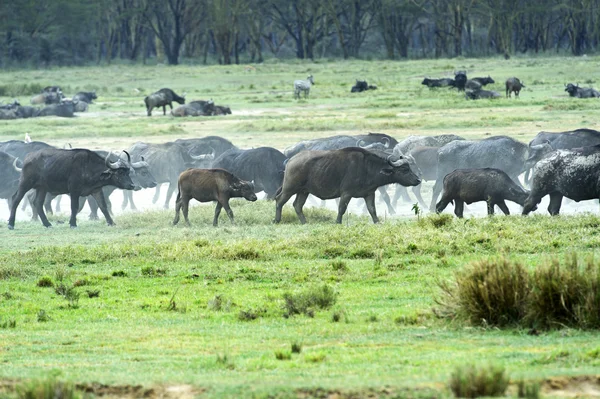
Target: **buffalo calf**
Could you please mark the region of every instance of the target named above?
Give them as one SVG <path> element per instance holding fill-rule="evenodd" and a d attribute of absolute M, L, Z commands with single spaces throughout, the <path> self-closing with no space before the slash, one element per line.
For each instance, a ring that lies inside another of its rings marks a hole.
<path fill-rule="evenodd" d="M 217 226 L 220 213 L 224 207 L 231 222 L 234 223 L 234 216 L 229 204 L 229 198 L 242 197 L 250 201 L 256 201 L 257 197 L 254 193 L 254 188 L 253 183 L 241 180 L 236 177 L 232 174 L 222 169 L 188 169 L 179 176 L 178 184 L 179 190 L 176 202 L 176 212 L 173 224 L 175 225 L 179 222 L 180 216 L 180 211 L 183 207 L 183 214 L 186 224 L 189 224 L 188 213 L 189 207 L 189 203 L 192 198 L 200 202 L 204 202 L 217 201 L 213 222 L 213 226 Z"/>
<path fill-rule="evenodd" d="M 529 194 L 528 192 L 519 186 L 502 170 L 490 168 L 482 169 L 459 169 L 445 176 L 443 182 L 443 194 L 441 199 L 436 206 L 436 212 L 439 213 L 443 211 L 450 202 L 454 201 L 455 209 L 454 211 L 457 217 L 463 218 L 464 203 L 470 204 L 474 202 L 482 201 L 486 201 L 489 215 L 494 214 L 494 205 L 498 205 L 505 215 L 510 215 L 509 210 L 504 200 L 509 200 L 517 203 L 523 205 Z"/>

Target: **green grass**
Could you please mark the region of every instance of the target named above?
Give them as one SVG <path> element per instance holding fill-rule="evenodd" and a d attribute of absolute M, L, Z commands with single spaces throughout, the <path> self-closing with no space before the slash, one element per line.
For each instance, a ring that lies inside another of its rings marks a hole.
<path fill-rule="evenodd" d="M 115 228 L 80 217 L 77 231 L 63 224 L 45 230 L 39 223 L 17 221 L 14 231 L 0 230 L 0 321 L 10 323 L 0 330 L 0 396 L 14 392 L 1 382 L 55 376 L 73 383 L 155 387 L 189 384 L 206 397 L 301 396 L 323 391 L 382 396 L 451 395 L 447 385 L 454 370 L 467 364 L 501 364 L 508 373 L 529 381 L 540 381 L 551 376 L 595 375 L 600 372 L 597 332 L 564 328 L 532 335 L 518 328 L 498 329 L 468 326 L 436 317 L 432 310 L 440 293 L 438 285 L 472 262 L 502 257 L 531 271 L 540 265 L 576 252 L 581 259 L 594 255 L 600 246 L 598 215 L 548 217 L 542 212 L 527 218 L 517 216 L 459 220 L 443 215 L 399 218 L 374 226 L 366 216 L 352 215 L 348 224 L 334 225 L 335 213 L 317 207 L 305 211 L 309 224 L 301 226 L 290 204 L 285 207 L 281 224 L 273 226 L 274 203 L 233 201 L 236 225 L 222 215 L 220 228 L 212 228 L 213 206 L 193 207 L 190 212 L 192 227 L 172 226 L 173 210 L 117 215 Z M 528 142 L 539 130 L 556 131 L 584 127 L 599 128 L 593 116 L 600 107 L 598 101 L 569 99 L 562 84 L 585 77 L 600 82 L 599 58 L 477 59 L 311 63 L 265 63 L 249 74 L 242 66 L 118 66 L 2 72 L 12 91 L 24 84 L 61 85 L 68 94 L 96 88 L 99 98 L 88 114 L 72 119 L 45 118 L 0 122 L 0 140 L 22 139 L 27 132 L 36 140 L 94 148 L 127 148 L 137 140 L 161 141 L 218 134 L 245 148 L 269 145 L 282 149 L 300 139 L 370 131 L 385 132 L 399 138 L 412 134 L 455 133 L 474 139 L 503 133 Z M 420 85 L 423 76 L 441 77 L 466 68 L 470 75 L 491 76 L 498 82 L 492 88 L 501 91 L 505 78 L 518 75 L 527 85 L 519 100 L 469 101 L 452 90 L 430 90 Z M 145 117 L 142 96 L 168 86 L 192 99 L 213 98 L 216 103 L 231 106 L 233 116 L 208 118 Z M 307 300 L 315 288 L 327 287 L 328 306 L 308 305 L 302 312 L 290 312 L 285 297 Z M 293 101 L 290 82 L 311 73 L 316 77 L 310 100 Z M 348 89 L 359 75 L 380 89 L 352 96 Z M 15 96 L 27 104 L 30 94 Z M 65 222 L 64 214 L 50 219 Z"/>

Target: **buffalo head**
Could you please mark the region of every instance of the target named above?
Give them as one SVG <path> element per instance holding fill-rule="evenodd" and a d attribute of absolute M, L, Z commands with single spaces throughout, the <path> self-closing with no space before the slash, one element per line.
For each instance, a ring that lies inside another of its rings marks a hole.
<path fill-rule="evenodd" d="M 242 197 L 249 201 L 253 202 L 257 200 L 257 197 L 255 193 L 255 188 L 254 183 L 242 180 L 238 180 L 230 183 L 230 188 L 233 193 L 237 194 Z"/>
<path fill-rule="evenodd" d="M 111 155 L 109 151 L 105 159 L 105 164 L 108 169 L 101 173 L 101 179 L 110 181 L 112 185 L 122 189 L 129 190 L 133 190 L 135 187 L 130 175 L 130 171 L 131 167 L 129 163 L 124 161 L 120 159 L 116 162 L 111 162 L 109 159 Z"/>

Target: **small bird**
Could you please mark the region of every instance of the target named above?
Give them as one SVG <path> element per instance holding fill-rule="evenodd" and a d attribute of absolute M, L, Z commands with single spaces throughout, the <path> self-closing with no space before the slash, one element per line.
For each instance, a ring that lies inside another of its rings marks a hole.
<path fill-rule="evenodd" d="M 25 133 L 25 143 L 31 143 L 32 141 L 30 137 L 29 133 Z"/>

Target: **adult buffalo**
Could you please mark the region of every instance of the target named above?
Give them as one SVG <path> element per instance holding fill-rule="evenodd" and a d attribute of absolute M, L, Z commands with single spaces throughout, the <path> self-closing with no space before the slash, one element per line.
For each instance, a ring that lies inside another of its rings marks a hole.
<path fill-rule="evenodd" d="M 528 145 L 506 136 L 495 136 L 479 141 L 454 141 L 438 149 L 438 167 L 436 181 L 434 186 L 430 209 L 433 213 L 439 195 L 442 190 L 443 180 L 446 175 L 457 169 L 468 169 L 495 168 L 503 171 L 518 184 L 518 177 L 524 170 L 524 166 L 528 156 Z"/>
<path fill-rule="evenodd" d="M 410 150 L 409 157 L 413 159 L 417 169 L 415 171 L 422 181 L 435 181 L 437 177 L 438 153 L 438 147 L 417 147 Z M 411 202 L 405 186 L 398 185 L 392 202 L 395 207 L 398 200 L 402 197 L 404 201 Z M 412 187 L 412 191 L 420 204 L 425 208 L 428 208 L 421 194 L 422 183 L 418 185 Z M 413 168 L 411 164 L 411 169 Z"/>
<path fill-rule="evenodd" d="M 12 155 L 22 160 L 24 159 L 27 154 L 38 151 L 43 149 L 56 148 L 46 143 L 38 141 L 33 141 L 28 143 L 23 141 L 17 140 L 12 140 L 4 142 L 0 142 L 0 150 Z"/>
<path fill-rule="evenodd" d="M 193 155 L 183 146 L 177 143 L 171 142 L 160 144 L 150 144 L 141 142 L 137 142 L 128 151 L 131 155 L 133 161 L 138 162 L 143 160 L 148 163 L 150 172 L 158 183 L 155 195 L 153 199 L 153 203 L 157 203 L 160 193 L 160 184 L 169 183 L 164 209 L 168 209 L 172 195 L 176 188 L 179 175 L 188 168 L 193 167 L 197 167 L 208 159 L 213 159 L 214 154 Z M 132 193 L 129 191 L 125 193 L 122 209 L 124 209 L 129 201 L 131 209 L 136 209 L 133 199 Z"/>
<path fill-rule="evenodd" d="M 339 150 L 327 151 L 307 151 L 293 157 L 287 164 L 283 184 L 276 197 L 276 209 L 275 222 L 279 223 L 281 219 L 282 207 L 295 194 L 294 208 L 302 224 L 307 223 L 302 209 L 310 193 L 322 199 L 340 198 L 338 209 L 337 223 L 341 223 L 349 202 L 351 198 L 364 198 L 369 212 L 374 223 L 378 222 L 375 205 L 375 190 L 379 187 L 394 183 L 410 186 L 419 184 L 420 180 L 411 170 L 406 160 L 401 157 L 397 157 L 383 153 L 379 154 L 362 148 L 350 147 Z"/>
<path fill-rule="evenodd" d="M 111 185 L 124 189 L 130 190 L 135 188 L 130 176 L 130 166 L 126 161 L 110 162 L 108 158 L 103 158 L 95 152 L 84 149 L 63 150 L 59 149 L 45 149 L 28 155 L 24 161 L 18 189 L 14 196 L 8 223 L 9 229 L 14 229 L 16 211 L 20 202 L 25 194 L 32 189 L 37 190 L 34 205 L 44 226 L 51 227 L 43 208 L 43 203 L 47 193 L 54 194 L 69 194 L 71 198 L 71 210 L 70 225 L 73 229 L 76 225 L 76 216 L 79 210 L 79 197 L 93 195 L 97 202 L 109 225 L 115 224 L 108 211 L 102 188 L 107 185 Z"/>
<path fill-rule="evenodd" d="M 0 151 L 0 198 L 6 199 L 10 209 L 12 202 L 12 197 L 17 190 L 18 186 L 21 169 L 19 166 L 20 162 L 17 158 L 5 152 Z"/>
<path fill-rule="evenodd" d="M 97 99 L 97 95 L 95 91 L 95 90 L 91 92 L 79 92 L 73 96 L 72 100 L 74 101 L 72 102 L 84 102 L 88 104 L 92 104 L 93 100 Z"/>
<path fill-rule="evenodd" d="M 260 147 L 258 148 L 245 150 L 235 149 L 231 149 L 222 154 L 212 162 L 212 167 L 226 170 L 242 180 L 253 181 L 255 188 L 255 192 L 264 191 L 267 195 L 267 199 L 273 199 L 278 189 L 282 185 L 284 172 L 285 168 L 284 163 L 287 159 L 285 155 L 279 151 L 271 147 Z"/>
<path fill-rule="evenodd" d="M 231 149 L 238 149 L 235 145 L 228 140 L 219 136 L 207 136 L 202 138 L 180 139 L 175 140 L 176 143 L 185 147 L 190 154 L 198 155 L 205 154 L 210 154 L 214 153 L 215 158 L 227 151 Z"/>
<path fill-rule="evenodd" d="M 570 84 L 565 84 L 565 91 L 568 92 L 571 97 L 582 98 L 600 98 L 600 92 L 592 88 L 583 88 L 573 84 L 569 83 Z"/>
<path fill-rule="evenodd" d="M 305 140 L 298 143 L 285 149 L 284 153 L 288 159 L 303 151 L 311 150 L 332 150 L 358 146 L 359 141 L 363 146 L 379 142 L 387 146 L 385 148 L 392 148 L 398 143 L 396 139 L 388 135 L 379 133 L 367 133 L 369 134 L 355 135 L 341 135 L 309 140 Z"/>
<path fill-rule="evenodd" d="M 57 104 L 52 104 L 45 107 L 41 109 L 37 115 L 41 117 L 46 116 L 73 117 L 75 110 L 75 104 L 70 101 L 68 102 L 64 102 Z"/>
<path fill-rule="evenodd" d="M 526 215 L 534 210 L 544 196 L 549 195 L 551 200 L 547 211 L 552 215 L 558 215 L 560 210 L 563 196 L 578 202 L 585 200 L 600 199 L 600 144 L 571 150 L 558 150 L 548 155 L 537 163 L 533 169 L 533 176 L 530 195 L 526 200 L 522 214 Z"/>
<path fill-rule="evenodd" d="M 435 79 L 425 78 L 424 79 L 421 84 L 426 86 L 430 88 L 447 87 L 455 87 L 455 80 L 450 78 Z"/>
<path fill-rule="evenodd" d="M 445 135 L 429 136 L 409 136 L 404 139 L 397 144 L 395 148 L 396 148 L 404 154 L 410 153 L 414 148 L 419 147 L 441 147 L 453 141 L 458 140 L 465 140 L 463 137 L 451 134 L 443 134 Z"/>
<path fill-rule="evenodd" d="M 148 116 L 151 116 L 152 109 L 162 106 L 163 110 L 163 114 L 166 115 L 166 106 L 168 105 L 172 111 L 173 110 L 172 103 L 174 101 L 180 104 L 185 104 L 185 96 L 179 96 L 172 90 L 167 88 L 164 88 L 144 98 L 144 102 L 146 106 Z"/>

